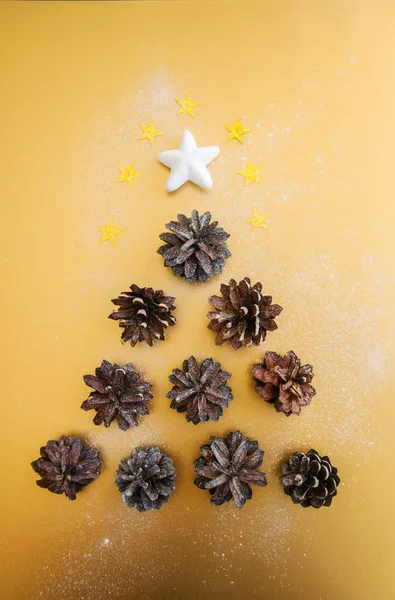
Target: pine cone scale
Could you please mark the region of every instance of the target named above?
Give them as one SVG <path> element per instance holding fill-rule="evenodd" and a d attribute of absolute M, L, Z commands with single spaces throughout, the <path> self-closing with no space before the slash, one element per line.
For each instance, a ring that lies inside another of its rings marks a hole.
<path fill-rule="evenodd" d="M 41 461 L 45 461 L 46 458 L 48 458 L 50 463 L 52 463 L 56 467 L 60 467 L 61 457 L 61 453 L 58 443 L 53 440 L 49 440 L 47 445 L 40 448 L 40 454 L 42 458 L 37 460 Z"/>
<path fill-rule="evenodd" d="M 240 472 L 239 479 L 246 483 L 253 483 L 258 486 L 263 487 L 267 484 L 267 479 L 265 473 L 255 471 L 251 470 L 244 470 Z"/>
<path fill-rule="evenodd" d="M 244 468 L 249 469 L 255 469 L 261 465 L 263 460 L 264 452 L 261 450 L 256 450 L 254 453 L 254 451 L 245 458 L 244 463 Z"/>
<path fill-rule="evenodd" d="M 193 279 L 197 269 L 197 263 L 195 259 L 189 257 L 185 262 L 185 277 L 188 279 Z"/>
<path fill-rule="evenodd" d="M 229 488 L 232 495 L 237 508 L 241 509 L 244 505 L 246 500 L 245 493 L 238 477 L 232 477 L 229 481 Z"/>
<path fill-rule="evenodd" d="M 218 405 L 223 408 L 228 406 L 228 404 L 231 398 L 230 399 L 230 394 L 225 392 L 220 395 L 219 393 L 214 390 L 209 389 L 211 388 L 206 388 L 205 392 L 208 397 L 210 402 Z"/>
<path fill-rule="evenodd" d="M 211 380 L 215 381 L 217 375 L 221 369 L 220 363 L 211 361 L 207 363 L 202 363 L 200 382 L 200 385 L 203 386 Z"/>
<path fill-rule="evenodd" d="M 173 233 L 170 233 L 167 232 L 160 234 L 159 238 L 163 241 L 169 244 L 177 244 L 179 241 L 179 237 Z M 162 248 L 167 248 L 167 246 L 162 246 Z"/>
<path fill-rule="evenodd" d="M 175 385 L 179 383 L 188 388 L 191 384 L 190 380 L 187 376 L 187 374 L 185 374 L 179 369 L 173 369 L 173 374 L 169 376 L 169 381 Z"/>
<path fill-rule="evenodd" d="M 182 239 L 187 240 L 193 237 L 194 233 L 190 231 L 185 227 L 180 226 L 179 224 L 173 221 L 173 222 L 168 223 L 164 226 L 168 229 L 172 231 L 176 234 L 177 238 L 181 238 Z"/>
<path fill-rule="evenodd" d="M 233 466 L 237 471 L 240 470 L 246 458 L 248 449 L 249 449 L 249 439 L 245 437 L 236 450 L 233 455 Z"/>
<path fill-rule="evenodd" d="M 214 455 L 220 465 L 225 468 L 229 466 L 229 460 L 230 456 L 229 449 L 221 438 L 213 436 L 210 440 L 211 442 L 211 448 Z"/>
<path fill-rule="evenodd" d="M 98 378 L 92 375 L 87 375 L 83 377 L 85 384 L 94 389 L 101 394 L 105 394 L 106 392 L 107 387 L 105 383 Z"/>
<path fill-rule="evenodd" d="M 217 250 L 215 248 L 215 244 L 212 244 L 211 246 L 206 243 L 202 241 L 198 241 L 197 245 L 202 253 L 203 251 L 211 260 L 215 260 L 218 256 Z"/>

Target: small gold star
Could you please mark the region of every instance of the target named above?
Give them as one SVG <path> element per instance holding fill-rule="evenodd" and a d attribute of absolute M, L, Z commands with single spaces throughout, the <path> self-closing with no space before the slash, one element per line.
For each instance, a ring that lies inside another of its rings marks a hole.
<path fill-rule="evenodd" d="M 99 226 L 99 230 L 101 231 L 102 235 L 100 242 L 102 243 L 106 241 L 107 240 L 111 241 L 114 244 L 116 244 L 116 238 L 115 236 L 121 234 L 122 230 L 115 227 L 112 219 L 106 226 Z"/>
<path fill-rule="evenodd" d="M 118 168 L 121 174 L 121 176 L 118 180 L 118 182 L 127 182 L 130 187 L 134 186 L 133 185 L 133 179 L 140 177 L 142 176 L 136 172 L 135 172 L 134 168 L 134 164 L 130 164 L 128 167 L 124 167 L 118 166 Z"/>
<path fill-rule="evenodd" d="M 193 101 L 190 93 L 188 93 L 185 98 L 181 99 L 175 99 L 175 100 L 180 106 L 180 108 L 177 114 L 180 115 L 184 113 L 186 113 L 192 117 L 194 117 L 194 113 L 193 109 L 201 105 L 198 103 Z"/>
<path fill-rule="evenodd" d="M 137 139 L 142 140 L 147 139 L 151 145 L 152 146 L 154 145 L 155 137 L 163 135 L 163 133 L 159 131 L 156 127 L 155 121 L 147 125 L 141 124 L 140 123 L 141 130 L 142 128 L 143 134 Z"/>
<path fill-rule="evenodd" d="M 233 139 L 237 139 L 242 145 L 243 141 L 242 136 L 246 133 L 250 131 L 250 129 L 246 128 L 243 127 L 240 119 L 237 119 L 234 125 L 228 126 L 230 125 L 225 126 L 228 132 L 229 132 L 228 141 L 232 140 Z"/>
<path fill-rule="evenodd" d="M 253 211 L 252 216 L 244 220 L 247 222 L 251 224 L 254 232 L 259 228 L 263 228 L 268 229 L 268 227 L 266 223 L 266 218 L 268 217 L 269 213 L 259 213 L 259 211 L 258 210 L 254 208 Z"/>
<path fill-rule="evenodd" d="M 247 185 L 251 182 L 254 181 L 257 183 L 261 183 L 261 181 L 258 175 L 258 173 L 263 169 L 259 168 L 253 168 L 250 162 L 247 162 L 246 169 L 243 171 L 238 171 L 238 174 L 244 175 L 245 179 L 245 185 Z"/>

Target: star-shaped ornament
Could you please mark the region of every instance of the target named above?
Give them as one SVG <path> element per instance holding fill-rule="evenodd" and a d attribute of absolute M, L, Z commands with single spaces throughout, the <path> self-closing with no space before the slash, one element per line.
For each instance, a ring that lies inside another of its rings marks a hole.
<path fill-rule="evenodd" d="M 268 229 L 268 227 L 266 223 L 266 218 L 268 217 L 269 213 L 260 213 L 255 207 L 253 210 L 252 216 L 244 220 L 247 222 L 251 224 L 253 232 L 254 232 L 259 228 L 263 228 Z"/>
<path fill-rule="evenodd" d="M 102 235 L 100 242 L 102 243 L 108 240 L 112 242 L 114 244 L 116 244 L 116 235 L 119 235 L 122 231 L 122 230 L 115 227 L 112 219 L 106 226 L 99 226 L 99 230 L 101 231 Z"/>
<path fill-rule="evenodd" d="M 198 147 L 191 132 L 185 130 L 182 136 L 181 143 L 179 149 L 165 151 L 158 154 L 158 160 L 167 167 L 172 169 L 165 186 L 166 191 L 171 192 L 176 190 L 188 181 L 191 181 L 200 187 L 205 188 L 211 188 L 213 184 L 211 176 L 206 166 L 215 159 L 220 150 L 218 146 L 214 146 Z"/>
<path fill-rule="evenodd" d="M 147 125 L 141 124 L 139 125 L 143 132 L 142 135 L 137 139 L 142 140 L 147 139 L 151 145 L 152 146 L 154 145 L 155 137 L 157 137 L 163 135 L 163 133 L 159 131 L 156 127 L 155 121 Z"/>
<path fill-rule="evenodd" d="M 131 187 L 133 187 L 133 180 L 139 177 L 141 177 L 141 175 L 136 172 L 134 168 L 134 164 L 130 164 L 128 167 L 124 167 L 118 166 L 118 168 L 121 174 L 121 176 L 118 180 L 118 182 L 126 182 Z"/>
<path fill-rule="evenodd" d="M 243 127 L 240 119 L 237 119 L 234 125 L 227 125 L 225 126 L 228 132 L 229 132 L 228 141 L 232 140 L 233 139 L 237 139 L 242 145 L 243 141 L 243 140 L 242 136 L 250 131 L 250 129 L 246 128 Z"/>
<path fill-rule="evenodd" d="M 250 162 L 247 162 L 246 169 L 243 171 L 238 171 L 238 174 L 244 175 L 245 179 L 245 185 L 249 185 L 248 184 L 253 181 L 257 183 L 261 183 L 261 181 L 258 175 L 258 173 L 263 169 L 259 168 L 253 168 Z"/>
<path fill-rule="evenodd" d="M 193 101 L 190 93 L 188 93 L 186 97 L 182 99 L 175 99 L 175 100 L 180 106 L 180 108 L 177 114 L 180 115 L 184 113 L 186 113 L 192 117 L 194 117 L 194 111 L 193 109 L 201 105 L 198 103 Z"/>

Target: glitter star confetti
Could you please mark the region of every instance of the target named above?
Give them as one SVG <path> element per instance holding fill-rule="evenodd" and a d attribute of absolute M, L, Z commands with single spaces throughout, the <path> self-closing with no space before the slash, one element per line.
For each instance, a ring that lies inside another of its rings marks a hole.
<path fill-rule="evenodd" d="M 182 99 L 175 99 L 175 100 L 180 106 L 180 108 L 177 114 L 180 115 L 184 113 L 186 113 L 192 117 L 194 117 L 194 108 L 200 106 L 200 103 L 195 102 L 193 101 L 190 93 L 188 93 L 186 97 Z"/>
<path fill-rule="evenodd" d="M 247 185 L 251 182 L 253 181 L 257 183 L 261 183 L 261 181 L 258 175 L 258 173 L 263 169 L 259 168 L 256 168 L 252 167 L 251 163 L 247 161 L 246 169 L 243 171 L 238 171 L 238 174 L 243 175 L 245 178 L 245 185 Z"/>
<path fill-rule="evenodd" d="M 118 180 L 118 182 L 126 182 L 131 187 L 133 187 L 133 180 L 141 176 L 140 174 L 136 172 L 134 168 L 134 164 L 130 164 L 128 167 L 124 167 L 118 166 L 118 168 L 121 174 L 121 176 Z"/>
<path fill-rule="evenodd" d="M 143 134 L 137 139 L 142 140 L 147 139 L 151 145 L 152 146 L 154 145 L 155 137 L 157 137 L 163 135 L 163 133 L 159 131 L 156 127 L 155 121 L 147 125 L 141 124 L 140 125 L 140 129 L 141 127 Z"/>
<path fill-rule="evenodd" d="M 263 228 L 268 229 L 268 227 L 266 223 L 266 218 L 268 217 L 269 213 L 260 213 L 255 207 L 253 210 L 252 216 L 244 220 L 247 222 L 251 224 L 253 232 L 254 232 L 259 228 Z"/>
<path fill-rule="evenodd" d="M 120 229 L 115 227 L 112 219 L 106 226 L 99 226 L 99 229 L 102 234 L 100 241 L 102 243 L 108 240 L 112 242 L 114 244 L 116 244 L 116 236 L 120 234 L 123 231 Z"/>
<path fill-rule="evenodd" d="M 225 126 L 228 132 L 229 132 L 228 141 L 235 139 L 237 139 L 242 145 L 243 141 L 242 136 L 250 131 L 250 129 L 246 128 L 243 127 L 240 119 L 237 119 L 234 125 L 227 125 Z"/>

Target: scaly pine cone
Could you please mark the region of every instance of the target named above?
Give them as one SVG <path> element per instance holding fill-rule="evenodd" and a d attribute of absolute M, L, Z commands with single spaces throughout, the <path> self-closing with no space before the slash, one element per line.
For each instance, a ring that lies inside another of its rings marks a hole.
<path fill-rule="evenodd" d="M 161 452 L 158 447 L 150 446 L 147 448 L 137 448 L 131 452 L 130 458 L 121 460 L 116 476 L 115 484 L 119 488 L 123 502 L 129 507 L 136 506 L 137 510 L 141 512 L 152 509 L 159 509 L 162 505 L 168 501 L 169 497 L 175 490 L 175 483 L 174 483 L 176 472 L 171 458 Z"/>
<path fill-rule="evenodd" d="M 31 463 L 32 469 L 41 476 L 41 479 L 36 481 L 37 485 L 50 491 L 57 494 L 64 494 L 71 500 L 75 500 L 78 492 L 93 481 L 99 476 L 99 467 L 100 463 L 97 450 L 88 446 L 85 446 L 80 438 L 74 437 L 61 436 L 58 441 L 52 440 L 48 441 L 40 450 L 41 457 Z"/>
<path fill-rule="evenodd" d="M 149 414 L 148 404 L 153 397 L 151 392 L 152 384 L 143 380 L 141 374 L 133 369 L 132 363 L 128 363 L 123 367 L 103 360 L 101 366 L 95 370 L 97 376 L 85 375 L 83 379 L 86 385 L 94 389 L 90 394 L 88 399 L 82 403 L 81 408 L 86 411 L 94 409 L 96 413 L 93 421 L 96 426 L 104 422 L 104 427 L 109 427 L 112 421 L 116 419 L 119 428 L 125 431 L 130 427 L 138 425 L 137 415 L 145 415 Z"/>
<path fill-rule="evenodd" d="M 174 386 L 167 396 L 172 401 L 170 407 L 181 413 L 186 412 L 186 420 L 196 424 L 210 419 L 217 421 L 223 413 L 223 408 L 228 406 L 229 402 L 233 397 L 231 389 L 225 384 L 232 374 L 221 370 L 221 364 L 208 357 L 200 365 L 193 355 L 189 359 L 184 360 L 182 370 L 173 368 L 173 374 L 169 376 L 169 380 Z"/>
<path fill-rule="evenodd" d="M 261 296 L 262 286 L 259 282 L 252 286 L 249 278 L 245 277 L 238 285 L 234 279 L 230 280 L 229 285 L 222 284 L 220 289 L 223 297 L 214 295 L 209 298 L 209 303 L 217 310 L 209 312 L 207 316 L 211 319 L 208 328 L 216 333 L 215 345 L 221 345 L 228 340 L 235 350 L 243 346 L 258 345 L 265 340 L 267 331 L 272 331 L 279 328 L 273 319 L 283 311 L 281 306 L 272 303 L 272 296 Z"/>
<path fill-rule="evenodd" d="M 312 449 L 306 454 L 299 452 L 295 452 L 288 461 L 283 464 L 282 471 L 283 475 L 282 479 L 282 483 L 284 487 L 284 492 L 291 497 L 293 502 L 305 507 L 311 506 L 315 508 L 319 508 L 323 506 L 330 506 L 332 502 L 332 498 L 337 495 L 337 487 L 340 483 L 340 479 L 337 474 L 337 468 L 332 466 L 330 459 L 326 456 L 321 456 L 314 450 Z"/>
<path fill-rule="evenodd" d="M 274 352 L 268 351 L 264 357 L 263 364 L 254 364 L 252 372 L 256 384 L 255 388 L 259 395 L 267 402 L 273 404 L 277 412 L 282 412 L 287 416 L 294 414 L 299 415 L 302 407 L 310 404 L 316 392 L 314 388 L 310 383 L 314 375 L 312 369 L 314 368 L 309 364 L 301 366 L 301 362 L 294 352 L 290 351 L 283 357 Z"/>
<path fill-rule="evenodd" d="M 130 288 L 131 292 L 124 292 L 117 298 L 111 301 L 120 308 L 112 313 L 109 318 L 115 320 L 119 320 L 119 326 L 124 328 L 121 338 L 123 344 L 130 340 L 131 345 L 135 346 L 138 341 L 145 341 L 152 347 L 154 339 L 165 340 L 164 330 L 169 326 L 173 326 L 176 322 L 175 317 L 171 314 L 175 307 L 173 303 L 176 298 L 164 295 L 162 290 L 155 290 L 152 288 L 141 288 L 134 284 Z"/>
<path fill-rule="evenodd" d="M 227 247 L 226 240 L 230 235 L 218 226 L 218 221 L 213 221 L 210 225 L 211 213 L 207 212 L 200 216 L 194 209 L 190 218 L 180 213 L 177 217 L 178 221 L 172 221 L 164 226 L 173 233 L 164 233 L 159 236 L 165 243 L 157 251 L 165 259 L 165 266 L 172 268 L 173 274 L 183 277 L 190 283 L 197 281 L 203 282 L 214 275 L 221 272 L 225 261 L 231 254 Z"/>
<path fill-rule="evenodd" d="M 194 461 L 195 471 L 198 475 L 194 482 L 197 487 L 211 491 L 211 504 L 218 506 L 233 499 L 238 509 L 242 508 L 246 501 L 252 498 L 251 483 L 262 487 L 267 485 L 266 474 L 256 470 L 262 463 L 264 451 L 258 449 L 258 443 L 243 437 L 239 430 L 228 434 L 225 438 L 211 436 L 209 444 L 200 448 L 200 457 Z"/>

